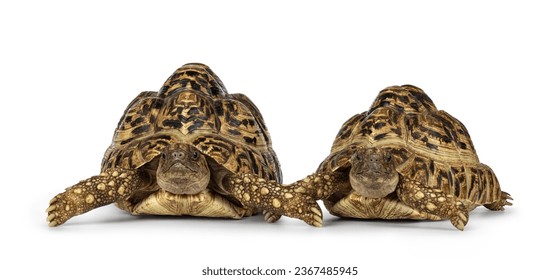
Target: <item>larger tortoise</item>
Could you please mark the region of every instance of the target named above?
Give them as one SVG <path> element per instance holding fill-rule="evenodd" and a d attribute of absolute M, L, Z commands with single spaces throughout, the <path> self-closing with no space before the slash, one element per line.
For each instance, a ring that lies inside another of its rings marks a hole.
<path fill-rule="evenodd" d="M 463 230 L 468 220 L 468 212 L 481 204 L 492 210 L 503 210 L 505 205 L 511 205 L 509 194 L 502 191 L 494 172 L 486 165 L 480 163 L 466 127 L 458 120 L 442 110 L 438 110 L 430 98 L 419 88 L 409 85 L 389 87 L 381 91 L 368 111 L 353 116 L 343 124 L 332 146 L 331 153 L 320 165 L 316 173 L 285 187 L 294 188 L 323 200 L 330 213 L 337 216 L 367 219 L 428 219 L 432 220 L 449 219 L 456 228 Z M 267 181 L 268 188 L 278 184 Z"/>
<path fill-rule="evenodd" d="M 104 156 L 100 174 L 80 182 L 54 197 L 49 203 L 47 220 L 50 226 L 58 226 L 72 217 L 111 203 L 133 214 L 172 215 L 184 215 L 233 218 L 237 219 L 254 214 L 261 210 L 259 198 L 250 195 L 241 183 L 250 175 L 266 180 L 282 181 L 280 166 L 271 144 L 270 137 L 261 114 L 255 105 L 244 94 L 229 94 L 218 77 L 206 65 L 193 63 L 182 66 L 171 75 L 158 92 L 142 92 L 130 103 L 120 121 L 114 134 L 113 141 Z M 296 194 L 288 199 L 283 190 L 270 190 L 269 200 L 275 200 L 277 207 L 271 208 L 266 217 L 268 221 L 275 221 L 282 215 L 294 216 L 314 225 L 322 219 L 315 200 L 304 194 Z"/>

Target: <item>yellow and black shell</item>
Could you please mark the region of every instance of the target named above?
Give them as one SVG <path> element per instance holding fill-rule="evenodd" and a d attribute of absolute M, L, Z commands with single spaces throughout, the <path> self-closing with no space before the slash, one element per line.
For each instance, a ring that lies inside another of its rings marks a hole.
<path fill-rule="evenodd" d="M 353 150 L 359 147 L 374 147 L 390 149 L 396 164 L 397 171 L 402 175 L 461 198 L 479 204 L 486 201 L 497 201 L 500 197 L 501 193 L 498 181 L 493 171 L 486 165 L 480 163 L 467 129 L 459 120 L 442 110 L 438 110 L 431 99 L 420 88 L 409 85 L 388 87 L 380 92 L 368 111 L 355 115 L 345 122 L 338 133 L 331 149 L 331 153 L 319 167 L 317 171 L 328 171 L 343 170 L 350 167 L 350 158 Z"/>
<path fill-rule="evenodd" d="M 115 131 L 112 143 L 105 153 L 102 164 L 102 171 L 114 167 L 133 169 L 141 168 L 158 156 L 165 147 L 172 143 L 184 143 L 193 145 L 203 153 L 234 174 L 249 173 L 281 182 L 282 176 L 279 163 L 261 113 L 248 97 L 242 94 L 229 94 L 220 80 L 208 66 L 202 64 L 193 63 L 182 66 L 171 75 L 158 92 L 150 91 L 140 93 L 127 107 Z"/>

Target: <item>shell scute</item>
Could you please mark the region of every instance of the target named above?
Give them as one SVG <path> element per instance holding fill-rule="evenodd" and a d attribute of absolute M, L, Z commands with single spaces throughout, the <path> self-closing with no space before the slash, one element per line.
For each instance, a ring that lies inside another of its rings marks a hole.
<path fill-rule="evenodd" d="M 354 116 L 344 123 L 333 144 L 330 154 L 341 153 L 353 147 L 361 146 L 376 147 L 381 146 L 407 150 L 411 153 L 418 154 L 432 160 L 446 162 L 468 162 L 474 164 L 479 163 L 477 155 L 467 130 L 461 122 L 444 111 L 438 110 L 432 101 L 421 89 L 410 85 L 389 87 L 380 92 L 368 111 Z M 336 162 L 327 164 L 336 169 Z M 330 157 L 326 160 L 334 160 L 336 157 Z"/>
<path fill-rule="evenodd" d="M 140 93 L 127 107 L 115 131 L 112 144 L 106 151 L 102 164 L 102 170 L 117 166 L 125 168 L 139 168 L 157 157 L 166 146 L 172 143 L 186 143 L 194 145 L 202 152 L 233 173 L 246 172 L 264 176 L 271 179 L 281 181 L 280 167 L 261 114 L 257 107 L 244 94 L 229 94 L 220 79 L 206 65 L 191 63 L 183 66 L 170 76 L 158 92 L 152 91 Z"/>

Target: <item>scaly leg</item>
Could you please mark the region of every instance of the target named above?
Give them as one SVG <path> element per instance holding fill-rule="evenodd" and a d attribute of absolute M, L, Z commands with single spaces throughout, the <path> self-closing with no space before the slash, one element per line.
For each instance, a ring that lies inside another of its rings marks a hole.
<path fill-rule="evenodd" d="M 51 227 L 57 226 L 62 224 L 72 217 L 85 213 L 93 209 L 127 198 L 132 192 L 140 187 L 143 181 L 138 171 L 119 168 L 111 168 L 97 176 L 84 180 L 69 188 L 64 192 L 57 195 L 51 200 L 47 212 L 48 214 L 47 221 Z"/>
<path fill-rule="evenodd" d="M 463 230 L 468 221 L 468 212 L 466 208 L 463 204 L 460 199 L 452 195 L 447 194 L 438 189 L 431 188 L 419 182 L 410 180 L 406 178 L 400 177 L 399 187 L 397 185 L 397 194 L 400 200 L 407 205 L 417 210 L 438 216 L 444 218 L 450 219 L 451 223 L 459 230 Z"/>
<path fill-rule="evenodd" d="M 233 196 L 246 206 L 257 207 L 270 212 L 269 216 L 274 217 L 278 215 L 285 215 L 291 217 L 300 219 L 309 224 L 318 227 L 322 226 L 322 213 L 320 208 L 313 197 L 307 193 L 307 189 L 300 187 L 295 184 L 289 185 L 282 185 L 275 181 L 268 181 L 252 174 L 244 174 L 236 176 L 230 176 L 228 181 Z"/>
<path fill-rule="evenodd" d="M 300 219 L 309 224 L 318 227 L 322 226 L 322 212 L 315 200 L 325 198 L 332 194 L 339 181 L 344 179 L 342 174 L 332 173 L 334 174 L 313 174 L 301 180 L 289 185 L 282 185 L 275 181 L 269 181 L 252 174 L 244 174 L 237 176 L 229 176 L 229 181 L 231 192 L 240 202 L 247 206 L 256 207 L 266 210 L 265 215 L 265 219 L 275 218 L 283 215 Z"/>

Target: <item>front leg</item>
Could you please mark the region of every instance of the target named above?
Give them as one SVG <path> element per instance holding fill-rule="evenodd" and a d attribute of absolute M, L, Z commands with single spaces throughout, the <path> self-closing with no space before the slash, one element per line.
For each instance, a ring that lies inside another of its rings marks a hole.
<path fill-rule="evenodd" d="M 283 215 L 294 218 L 298 218 L 311 225 L 319 227 L 322 226 L 322 212 L 315 200 L 327 198 L 337 189 L 343 188 L 347 185 L 347 174 L 334 172 L 327 174 L 316 173 L 294 183 L 287 185 L 282 185 L 275 181 L 269 181 L 252 174 L 245 174 L 229 177 L 230 191 L 240 202 L 248 206 L 257 207 L 265 210 L 265 218 L 268 222 L 271 216 L 275 219 Z"/>
<path fill-rule="evenodd" d="M 318 227 L 322 227 L 322 212 L 314 197 L 308 193 L 308 189 L 296 183 L 289 185 L 282 185 L 275 181 L 269 181 L 252 174 L 243 174 L 236 176 L 229 176 L 228 181 L 230 190 L 233 196 L 246 206 L 255 207 L 265 210 L 274 217 L 278 217 L 282 215 L 300 219 L 309 224 Z"/>
<path fill-rule="evenodd" d="M 133 192 L 139 188 L 142 182 L 141 176 L 137 170 L 130 170 L 119 168 L 111 168 L 97 176 L 84 180 L 69 188 L 64 192 L 57 195 L 51 200 L 47 210 L 49 226 L 54 227 L 62 224 L 72 217 L 85 213 L 93 209 L 127 198 Z"/>
<path fill-rule="evenodd" d="M 438 189 L 430 188 L 422 183 L 401 177 L 399 178 L 399 185 L 397 188 L 397 195 L 400 200 L 407 205 L 419 211 L 445 218 L 450 219 L 451 223 L 459 230 L 463 230 L 468 221 L 468 212 L 461 200 L 454 196 L 445 193 Z"/>
<path fill-rule="evenodd" d="M 290 185 L 282 185 L 272 181 L 268 182 L 268 184 L 274 184 L 284 190 L 290 190 L 290 193 L 298 193 L 298 194 L 311 196 L 314 200 L 325 199 L 332 195 L 336 190 L 344 192 L 348 192 L 352 189 L 348 183 L 347 174 L 340 172 L 332 172 L 328 174 L 315 173 Z M 277 209 L 270 210 L 264 210 L 265 220 L 271 223 L 277 221 L 282 215 L 298 218 L 291 214 L 278 213 Z M 308 224 L 319 226 L 315 224 L 316 220 L 309 220 Z M 259 178 L 249 175 L 247 177 L 253 177 L 252 181 Z M 322 212 L 320 216 L 322 217 Z"/>

